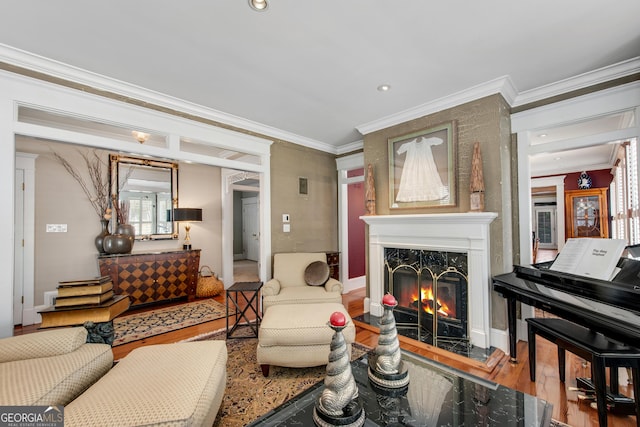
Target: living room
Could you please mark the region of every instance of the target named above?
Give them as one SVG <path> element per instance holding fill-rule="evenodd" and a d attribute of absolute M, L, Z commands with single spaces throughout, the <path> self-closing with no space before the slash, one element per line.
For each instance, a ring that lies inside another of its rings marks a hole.
<path fill-rule="evenodd" d="M 167 97 L 153 98 L 157 95 L 126 84 L 106 93 L 107 80 L 60 79 L 60 75 L 53 73 L 37 75 L 25 65 L 32 61 L 33 69 L 40 69 L 48 62 L 10 49 L 3 52 L 2 90 L 7 107 L 2 119 L 6 131 L 2 141 L 4 171 L 13 171 L 16 152 L 47 146 L 72 157 L 76 146 L 99 148 L 105 155 L 114 151 L 180 162 L 179 206 L 203 208 L 203 222 L 191 225 L 192 245 L 202 250 L 200 264 L 211 265 L 229 287 L 232 283 L 233 248 L 229 248 L 229 219 L 223 184 L 231 172 L 241 171 L 260 175 L 260 278 L 265 281 L 271 276 L 272 254 L 286 252 L 344 251 L 339 230 L 343 214 L 338 196 L 341 184 L 335 162 L 356 155 L 360 169 L 371 163 L 375 174 L 376 215 L 467 213 L 470 209 L 470 174 L 473 143 L 480 141 L 482 148 L 486 211 L 499 214 L 490 226 L 488 270 L 491 276 L 511 271 L 512 264 L 531 258 L 529 213 L 525 216 L 523 196 L 531 186 L 524 158 L 538 148 L 521 143 L 526 133 L 554 122 L 547 117 L 532 123 L 536 108 L 515 110 L 510 102 L 508 79 L 476 87 L 477 98 L 454 98 L 440 104 L 441 109 L 389 126 L 364 128 L 360 147 L 339 153 L 325 147 L 311 147 L 220 121 L 211 113 Z M 51 159 L 41 153 L 35 161 L 40 175 L 37 188 L 46 195 L 46 204 L 37 203 L 33 234 L 33 287 L 24 290 L 27 323 L 37 321 L 37 308 L 45 304 L 45 293 L 54 291 L 57 281 L 97 275 L 93 237 L 100 231 L 97 218 L 73 179 Z M 455 123 L 455 156 L 456 203 L 446 207 L 423 207 L 409 211 L 395 210 L 389 200 L 388 139 L 444 123 Z M 627 103 L 637 95 L 637 59 L 613 67 L 603 87 L 598 79 L 606 70 L 594 71 L 592 87 L 576 94 L 569 91 L 557 106 L 566 123 L 623 109 L 637 111 L 637 104 Z M 489 318 L 488 344 L 507 350 L 508 344 L 505 301 L 494 292 L 487 291 L 484 296 Z M 593 98 L 585 103 L 592 106 L 617 96 L 614 92 L 622 88 L 621 102 L 603 109 L 567 113 L 567 104 L 577 95 Z M 63 123 L 69 117 L 89 121 L 99 119 L 102 125 L 117 125 L 130 133 L 114 136 Z M 11 287 L 4 286 L 0 336 L 10 336 L 14 325 Z M 5 283 L 13 283 L 13 230 L 3 230 Z M 136 250 L 159 250 L 179 247 L 184 231 L 182 227 L 180 239 L 136 241 Z M 239 159 L 201 153 L 203 147 L 244 153 Z M 151 140 L 141 144 L 129 135 L 133 129 L 151 130 Z M 68 224 L 69 233 L 44 234 L 45 224 Z M 14 173 L 5 172 L 1 194 L 13 194 Z M 49 115 L 42 121 L 26 119 L 28 108 Z M 300 195 L 299 177 L 308 178 L 308 195 Z M 290 214 L 290 232 L 283 232 L 282 214 Z M 4 207 L 6 217 L 13 217 L 13 206 Z M 184 150 L 190 142 L 199 149 Z M 40 238 L 56 238 L 50 244 Z M 518 146 L 512 140 L 518 134 Z"/>

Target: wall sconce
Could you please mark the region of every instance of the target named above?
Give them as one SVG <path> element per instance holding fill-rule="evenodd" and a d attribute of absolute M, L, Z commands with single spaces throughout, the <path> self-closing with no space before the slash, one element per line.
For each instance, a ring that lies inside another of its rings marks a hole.
<path fill-rule="evenodd" d="M 268 5 L 267 0 L 249 0 L 249 4 L 252 9 L 260 12 L 265 11 L 268 7 Z"/>
<path fill-rule="evenodd" d="M 138 131 L 132 131 L 132 134 L 137 141 L 142 144 L 145 142 L 146 142 L 150 135 L 146 133 Z"/>
<path fill-rule="evenodd" d="M 191 250 L 190 234 L 189 234 L 191 225 L 189 224 L 192 222 L 197 222 L 202 221 L 202 209 L 196 208 L 175 208 L 173 211 L 173 220 L 177 222 L 185 222 L 185 238 L 183 244 L 183 249 L 187 250 Z"/>

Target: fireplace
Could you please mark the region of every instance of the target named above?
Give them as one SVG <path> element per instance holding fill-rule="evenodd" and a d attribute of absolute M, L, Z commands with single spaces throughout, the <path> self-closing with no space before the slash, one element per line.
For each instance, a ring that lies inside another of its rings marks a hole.
<path fill-rule="evenodd" d="M 397 248 L 384 248 L 384 264 L 386 271 L 384 278 L 384 291 L 393 295 L 399 303 L 394 311 L 398 332 L 402 335 L 454 352 L 467 353 L 469 348 L 468 327 L 468 297 L 467 254 L 463 253 Z"/>
<path fill-rule="evenodd" d="M 498 215 L 489 211 L 468 213 L 399 215 L 373 215 L 360 217 L 368 226 L 369 245 L 368 250 L 368 296 L 365 302 L 365 310 L 375 317 L 383 315 L 381 300 L 385 292 L 393 292 L 397 298 L 403 299 L 402 307 L 397 310 L 414 316 L 407 321 L 399 320 L 399 334 L 407 322 L 421 341 L 436 339 L 440 347 L 446 348 L 450 343 L 487 350 L 491 345 L 490 278 L 490 254 L 489 225 Z M 445 296 L 454 300 L 447 316 L 436 310 L 436 315 L 417 309 L 427 306 L 442 308 Z M 410 294 L 416 292 L 419 282 L 421 288 L 430 288 L 436 299 L 435 303 L 429 294 L 421 294 L 414 303 Z M 389 268 L 396 271 L 392 276 L 388 276 Z M 428 267 L 430 260 L 435 260 L 435 266 Z M 433 281 L 436 285 L 434 292 Z"/>

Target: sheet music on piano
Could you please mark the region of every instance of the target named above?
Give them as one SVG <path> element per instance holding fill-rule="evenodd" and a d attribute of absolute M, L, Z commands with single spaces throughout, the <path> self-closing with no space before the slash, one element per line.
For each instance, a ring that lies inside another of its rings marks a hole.
<path fill-rule="evenodd" d="M 620 270 L 616 267 L 626 245 L 626 241 L 622 239 L 578 238 L 570 238 L 549 268 L 551 270 L 603 280 L 611 280 Z"/>

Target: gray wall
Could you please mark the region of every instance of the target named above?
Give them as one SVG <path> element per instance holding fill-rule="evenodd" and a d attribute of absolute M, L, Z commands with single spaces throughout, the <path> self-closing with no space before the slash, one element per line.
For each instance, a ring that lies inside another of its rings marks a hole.
<path fill-rule="evenodd" d="M 289 252 L 311 252 L 336 251 L 338 247 L 337 214 L 337 175 L 334 155 L 282 141 L 277 141 L 272 145 L 271 154 L 272 253 Z M 308 195 L 300 195 L 298 191 L 298 177 L 308 177 Z M 282 216 L 285 212 L 290 215 L 291 232 L 284 233 L 282 227 Z"/>

